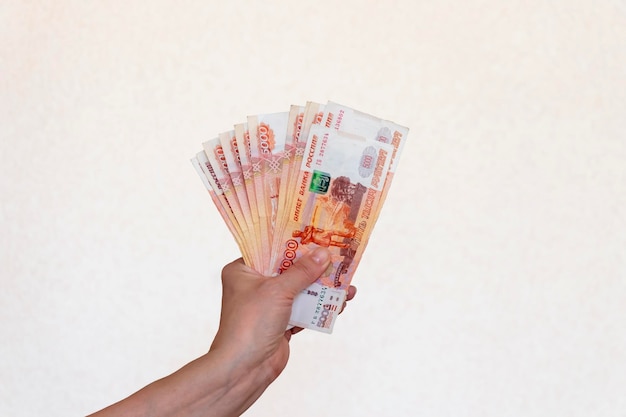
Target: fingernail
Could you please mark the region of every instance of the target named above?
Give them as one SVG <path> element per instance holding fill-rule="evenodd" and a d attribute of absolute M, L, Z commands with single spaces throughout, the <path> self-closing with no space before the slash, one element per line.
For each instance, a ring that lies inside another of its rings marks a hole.
<path fill-rule="evenodd" d="M 319 264 L 326 263 L 329 259 L 329 253 L 327 249 L 323 248 L 319 247 L 321 248 L 316 248 L 312 253 L 312 257 L 313 261 Z"/>

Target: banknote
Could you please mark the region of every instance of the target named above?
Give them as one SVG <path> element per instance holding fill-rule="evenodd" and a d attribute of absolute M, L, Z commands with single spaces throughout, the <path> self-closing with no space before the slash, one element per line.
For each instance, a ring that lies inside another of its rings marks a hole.
<path fill-rule="evenodd" d="M 235 142 L 237 147 L 239 158 L 239 163 L 241 167 L 245 189 L 248 196 L 248 200 L 252 218 L 255 225 L 255 233 L 260 234 L 259 216 L 258 209 L 256 202 L 256 196 L 250 152 L 250 137 L 247 123 L 241 123 L 234 125 L 235 135 Z M 258 240 L 260 243 L 260 236 Z"/>
<path fill-rule="evenodd" d="M 322 123 L 323 117 L 324 105 L 319 103 L 311 102 L 307 102 L 303 113 L 296 116 L 293 121 L 293 133 L 290 135 L 288 130 L 287 139 L 290 144 L 291 151 L 288 157 L 290 163 L 285 163 L 283 169 L 283 174 L 281 178 L 281 203 L 279 206 L 281 215 L 276 217 L 278 217 L 272 244 L 272 250 L 271 265 L 275 265 L 276 259 L 280 254 L 279 249 L 282 242 L 280 238 L 286 226 L 289 217 L 285 214 L 291 201 L 293 201 L 298 175 L 302 162 L 311 126 Z"/>
<path fill-rule="evenodd" d="M 285 198 L 283 199 L 286 203 L 292 201 L 294 193 L 294 187 L 298 179 L 297 175 L 300 169 L 310 129 L 313 125 L 322 123 L 324 112 L 324 105 L 313 102 L 307 102 L 303 113 L 294 120 L 293 134 L 287 137 L 291 143 L 292 153 L 290 156 L 290 162 L 286 167 L 286 171 L 283 177 L 285 181 Z"/>
<path fill-rule="evenodd" d="M 253 212 L 249 200 L 249 196 L 245 185 L 244 176 L 241 163 L 240 150 L 237 143 L 235 130 L 220 133 L 218 137 L 221 145 L 221 149 L 217 148 L 218 156 L 225 162 L 231 182 L 233 190 L 239 203 L 242 215 L 247 225 L 247 230 L 254 231 L 248 238 L 255 248 L 260 248 L 262 243 L 258 217 Z M 253 264 L 248 265 L 256 269 L 262 268 L 262 264 Z M 252 257 L 260 263 L 260 255 L 256 254 Z"/>
<path fill-rule="evenodd" d="M 292 105 L 288 115 L 287 128 L 285 142 L 285 146 L 283 154 L 283 162 L 280 183 L 279 195 L 281 196 L 278 201 L 278 212 L 284 212 L 285 202 L 289 200 L 290 190 L 288 186 L 291 172 L 294 165 L 294 159 L 298 138 L 301 131 L 304 119 L 305 106 Z M 296 167 L 299 169 L 299 165 Z"/>
<path fill-rule="evenodd" d="M 243 178 L 243 174 L 239 160 L 238 149 L 235 137 L 235 130 L 220 133 L 218 137 L 220 142 L 221 148 L 216 149 L 221 160 L 225 162 L 232 186 L 233 191 L 236 195 L 242 214 L 249 229 L 253 227 L 253 221 Z"/>
<path fill-rule="evenodd" d="M 400 154 L 406 142 L 409 129 L 388 120 L 384 120 L 374 116 L 334 102 L 328 102 L 325 108 L 324 116 L 324 125 L 329 128 L 361 136 L 392 145 L 393 149 L 390 158 L 389 170 L 386 175 L 382 192 L 376 195 L 372 204 L 374 208 L 372 218 L 377 219 L 390 188 L 398 163 Z M 355 255 L 353 263 L 358 266 L 368 242 L 364 241 Z M 365 235 L 370 236 L 376 221 L 369 223 Z"/>
<path fill-rule="evenodd" d="M 242 236 L 249 236 L 254 232 L 248 226 L 238 199 L 229 173 L 224 150 L 219 137 L 203 143 L 204 152 L 215 174 L 216 182 L 222 190 L 225 199 L 230 207 L 242 233 Z M 259 252 L 254 239 L 245 239 L 244 242 L 249 257 L 250 265 L 261 265 L 259 257 Z"/>
<path fill-rule="evenodd" d="M 252 165 L 252 172 L 261 233 L 260 257 L 262 262 L 260 272 L 266 274 L 270 273 L 271 252 L 273 235 L 275 230 L 279 204 L 280 183 L 287 131 L 288 112 L 274 113 L 248 116 L 247 120 L 250 138 L 250 161 Z"/>
<path fill-rule="evenodd" d="M 295 326 L 310 328 L 330 333 L 345 298 L 346 292 L 354 272 L 352 261 L 362 241 L 366 241 L 369 223 L 376 220 L 371 218 L 373 199 L 382 192 L 393 149 L 391 145 L 334 130 L 316 124 L 311 128 L 298 178 L 295 195 L 288 211 L 287 227 L 282 231 L 279 257 L 273 267 L 274 273 L 281 273 L 286 270 L 301 256 L 319 246 L 327 247 L 331 252 L 331 266 L 319 279 L 296 297 L 289 323 Z"/>
<path fill-rule="evenodd" d="M 217 180 L 217 177 L 205 153 L 200 151 L 191 161 L 193 165 L 210 195 L 211 198 L 222 218 L 226 224 L 229 230 L 235 239 L 246 264 L 251 264 L 251 260 L 249 251 L 244 242 L 243 234 L 231 207 L 225 197 L 221 186 Z"/>

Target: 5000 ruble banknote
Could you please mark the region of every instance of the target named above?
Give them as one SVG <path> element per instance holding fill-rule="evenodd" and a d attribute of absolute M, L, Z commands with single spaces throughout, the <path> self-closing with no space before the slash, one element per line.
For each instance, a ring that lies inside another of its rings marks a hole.
<path fill-rule="evenodd" d="M 362 241 L 368 239 L 369 222 L 376 220 L 371 217 L 374 199 L 382 192 L 393 147 L 388 144 L 347 134 L 320 126 L 312 126 L 299 173 L 296 190 L 288 212 L 287 224 L 280 237 L 279 255 L 274 266 L 274 273 L 280 273 L 287 269 L 301 256 L 319 246 L 327 247 L 331 253 L 331 264 L 326 272 L 314 283 L 296 297 L 290 320 L 291 325 L 331 332 L 335 320 L 345 299 L 346 292 L 354 272 L 353 260 Z"/>

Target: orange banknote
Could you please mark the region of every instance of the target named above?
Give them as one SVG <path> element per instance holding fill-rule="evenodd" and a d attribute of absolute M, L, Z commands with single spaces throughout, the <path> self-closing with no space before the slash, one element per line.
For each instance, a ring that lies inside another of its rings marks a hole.
<path fill-rule="evenodd" d="M 248 116 L 248 126 L 250 138 L 250 158 L 260 226 L 262 231 L 260 251 L 261 267 L 259 271 L 265 274 L 270 274 L 270 268 L 272 241 L 278 212 L 280 192 L 280 182 L 282 170 L 286 138 L 288 116 L 287 112 L 276 113 Z"/>
<path fill-rule="evenodd" d="M 313 102 L 308 102 L 303 111 L 296 114 L 297 115 L 290 114 L 290 120 L 288 124 L 287 139 L 289 153 L 284 157 L 283 174 L 281 178 L 281 197 L 279 200 L 279 213 L 274 233 L 274 238 L 272 244 L 272 255 L 270 265 L 274 265 L 279 254 L 279 248 L 282 243 L 280 239 L 284 230 L 287 225 L 288 217 L 286 214 L 289 205 L 293 199 L 299 172 L 307 143 L 307 140 L 311 126 L 321 123 L 323 116 L 324 105 Z"/>
<path fill-rule="evenodd" d="M 286 213 L 287 225 L 280 236 L 281 244 L 278 257 L 273 267 L 274 272 L 281 273 L 287 269 L 301 256 L 319 246 L 327 247 L 331 252 L 332 264 L 323 276 L 296 297 L 290 320 L 291 325 L 330 332 L 345 299 L 345 294 L 354 273 L 355 266 L 352 262 L 362 242 L 368 239 L 369 223 L 375 221 L 372 217 L 374 199 L 382 192 L 393 149 L 391 145 L 340 132 L 315 124 L 311 128 L 301 167 L 299 171 L 295 194 Z"/>
<path fill-rule="evenodd" d="M 214 170 L 204 152 L 199 152 L 191 161 L 202 181 L 210 195 L 212 200 L 237 243 L 239 247 L 246 264 L 250 265 L 252 261 L 249 252 L 249 250 L 244 242 L 243 234 L 232 209 L 225 197 Z"/>
<path fill-rule="evenodd" d="M 225 152 L 219 138 L 215 138 L 202 144 L 204 149 L 205 154 L 215 174 L 216 182 L 222 190 L 223 195 L 231 209 L 243 236 L 249 236 L 253 235 L 253 229 L 249 228 L 234 187 L 229 172 Z M 245 239 L 244 243 L 247 249 L 251 266 L 261 265 L 258 248 L 254 239 Z"/>
<path fill-rule="evenodd" d="M 408 134 L 408 129 L 393 122 L 379 118 L 330 101 L 326 106 L 323 120 L 324 126 L 340 131 L 361 136 L 373 140 L 393 145 L 393 152 L 391 153 L 389 169 L 386 175 L 382 192 L 376 195 L 372 204 L 374 208 L 372 218 L 377 219 L 391 185 L 398 163 L 400 154 L 406 142 Z M 367 240 L 360 247 L 355 256 L 354 264 L 358 265 L 367 245 Z M 370 221 L 366 235 L 370 236 L 375 223 Z"/>
<path fill-rule="evenodd" d="M 297 142 L 301 132 L 304 120 L 305 106 L 292 105 L 289 112 L 288 117 L 286 135 L 283 156 L 282 170 L 281 174 L 279 196 L 280 194 L 278 212 L 284 211 L 285 202 L 289 200 L 290 189 L 289 188 L 289 181 L 292 168 L 295 165 L 294 160 Z M 299 163 L 297 167 L 299 170 Z"/>
<path fill-rule="evenodd" d="M 259 250 L 262 246 L 262 242 L 258 216 L 251 206 L 249 199 L 249 195 L 245 186 L 244 175 L 241 163 L 240 150 L 237 143 L 235 130 L 219 133 L 219 140 L 222 147 L 217 149 L 218 155 L 221 159 L 225 161 L 233 190 L 239 203 L 241 214 L 245 220 L 248 230 L 254 231 L 248 239 L 253 246 Z M 258 263 L 249 265 L 256 269 L 262 268 L 260 254 L 255 253 L 252 257 Z"/>
<path fill-rule="evenodd" d="M 237 148 L 238 158 L 242 173 L 245 191 L 248 197 L 249 206 L 254 225 L 255 236 L 250 238 L 255 239 L 257 246 L 260 247 L 262 234 L 260 222 L 260 218 L 256 201 L 257 201 L 253 176 L 253 169 L 250 160 L 250 137 L 247 123 L 241 123 L 234 126 L 235 136 L 235 144 Z M 260 271 L 261 265 L 259 265 L 257 270 Z"/>

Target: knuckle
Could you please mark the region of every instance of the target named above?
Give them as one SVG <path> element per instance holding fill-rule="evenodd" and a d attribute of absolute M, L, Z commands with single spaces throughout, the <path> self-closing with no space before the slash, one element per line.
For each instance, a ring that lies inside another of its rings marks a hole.
<path fill-rule="evenodd" d="M 316 265 L 307 258 L 302 258 L 292 266 L 292 268 L 307 276 L 307 277 L 311 277 L 319 275 L 317 270 Z"/>

